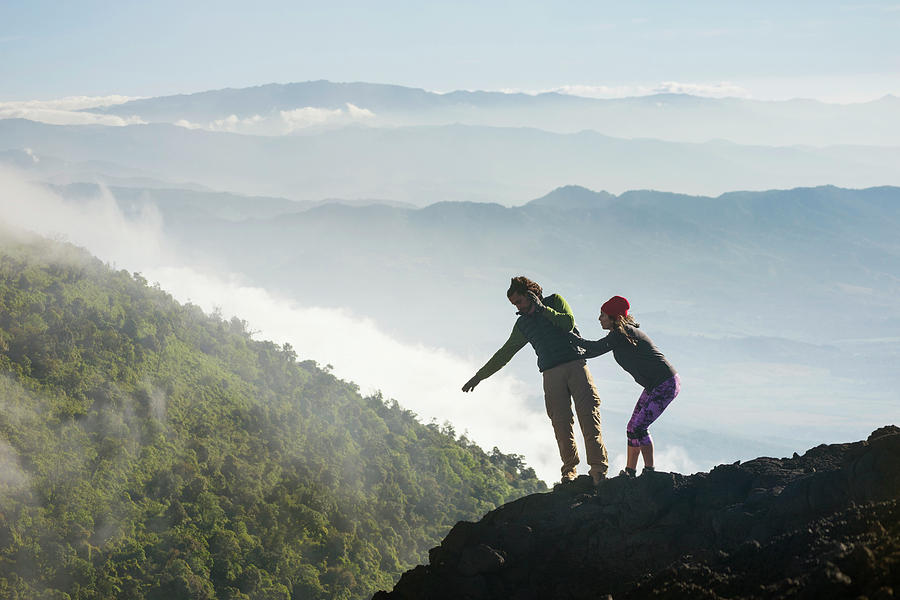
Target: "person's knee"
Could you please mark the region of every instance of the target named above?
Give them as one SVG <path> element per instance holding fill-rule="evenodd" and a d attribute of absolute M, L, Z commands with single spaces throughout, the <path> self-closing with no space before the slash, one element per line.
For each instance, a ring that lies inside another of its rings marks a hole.
<path fill-rule="evenodd" d="M 626 432 L 628 445 L 634 447 L 639 447 L 644 445 L 648 445 L 651 443 L 649 433 L 646 428 L 641 428 L 639 429 L 628 429 Z"/>
<path fill-rule="evenodd" d="M 547 410 L 547 414 L 554 428 L 565 427 L 572 427 L 574 423 L 574 416 L 570 408 L 566 409 L 559 407 L 548 405 Z"/>

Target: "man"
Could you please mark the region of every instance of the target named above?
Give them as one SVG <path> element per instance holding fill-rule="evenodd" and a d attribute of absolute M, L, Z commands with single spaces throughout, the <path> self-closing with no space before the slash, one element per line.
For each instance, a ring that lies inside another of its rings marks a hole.
<path fill-rule="evenodd" d="M 562 482 L 572 481 L 576 476 L 576 466 L 579 462 L 573 427 L 572 399 L 584 439 L 590 472 L 595 484 L 606 477 L 608 466 L 607 453 L 602 440 L 599 404 L 600 399 L 585 361 L 578 350 L 570 343 L 568 334 L 575 326 L 574 316 L 567 302 L 558 293 L 542 298 L 542 287 L 524 276 L 513 277 L 507 293 L 508 300 L 517 308 L 518 318 L 513 327 L 510 337 L 485 365 L 461 388 L 463 392 L 472 391 L 479 383 L 505 366 L 521 348 L 530 343 L 536 352 L 538 368 L 542 374 L 546 409 L 554 430 L 562 463 Z"/>

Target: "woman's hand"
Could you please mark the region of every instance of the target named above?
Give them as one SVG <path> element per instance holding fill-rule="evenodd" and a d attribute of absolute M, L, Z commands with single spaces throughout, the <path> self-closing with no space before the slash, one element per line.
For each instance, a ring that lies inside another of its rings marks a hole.
<path fill-rule="evenodd" d="M 568 334 L 569 338 L 569 342 L 573 345 L 579 347 L 584 347 L 584 342 L 587 341 L 578 334 L 571 330 Z"/>

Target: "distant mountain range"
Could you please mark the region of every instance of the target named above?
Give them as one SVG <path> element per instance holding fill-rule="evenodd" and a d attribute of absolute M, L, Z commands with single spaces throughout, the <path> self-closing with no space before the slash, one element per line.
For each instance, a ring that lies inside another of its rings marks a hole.
<path fill-rule="evenodd" d="M 688 311 L 669 326 L 674 330 L 701 329 L 722 335 L 775 332 L 759 316 L 759 303 L 773 303 L 793 315 L 790 323 L 780 323 L 776 331 L 809 342 L 822 342 L 834 336 L 856 337 L 860 326 L 879 331 L 886 336 L 900 336 L 900 312 L 886 300 L 900 293 L 892 274 L 900 272 L 900 245 L 895 234 L 900 228 L 900 187 L 886 187 L 855 190 L 828 187 L 732 193 L 711 197 L 634 190 L 618 195 L 568 185 L 518 208 L 486 203 L 438 203 L 419 209 L 374 205 L 359 207 L 330 204 L 268 218 L 239 221 L 211 218 L 194 224 L 178 243 L 204 252 L 270 289 L 292 290 L 286 282 L 299 281 L 314 288 L 325 305 L 341 305 L 386 317 L 392 312 L 392 293 L 414 285 L 429 288 L 448 280 L 477 306 L 497 294 L 482 287 L 495 276 L 500 288 L 512 269 L 533 272 L 596 300 L 606 289 L 619 288 L 655 298 L 653 310 Z M 456 300 L 443 295 L 424 304 L 409 306 L 396 324 L 406 323 L 411 332 L 423 327 L 459 331 L 459 324 L 434 322 L 434 311 L 450 310 Z M 861 314 L 855 320 L 830 324 L 830 335 L 822 336 L 820 325 L 852 289 Z M 374 296 L 353 295 L 354 284 L 372 278 Z M 477 277 L 467 276 L 476 267 Z"/>
<path fill-rule="evenodd" d="M 324 305 L 345 306 L 392 320 L 392 292 L 409 287 L 412 283 L 434 285 L 449 280 L 477 304 L 495 295 L 482 289 L 492 271 L 503 281 L 509 268 L 547 274 L 565 289 L 580 289 L 587 298 L 611 287 L 647 292 L 659 307 L 705 303 L 695 292 L 684 294 L 684 285 L 716 298 L 698 314 L 693 309 L 668 326 L 675 332 L 699 328 L 718 335 L 765 334 L 769 328 L 757 316 L 759 303 L 766 297 L 794 315 L 790 323 L 781 323 L 777 331 L 805 342 L 820 343 L 832 337 L 855 338 L 861 325 L 885 336 L 900 336 L 900 312 L 888 299 L 900 293 L 894 273 L 900 272 L 900 209 L 900 187 L 886 187 L 852 190 L 828 186 L 759 192 L 733 192 L 713 197 L 636 190 L 617 195 L 570 184 L 516 208 L 490 203 L 437 203 L 421 208 L 376 201 L 303 203 L 275 197 L 255 197 L 191 190 L 115 187 L 107 188 L 125 215 L 136 219 L 147 207 L 160 211 L 165 232 L 183 249 L 202 253 L 228 269 L 244 273 L 265 288 L 300 293 L 285 282 L 300 281 L 315 288 Z M 457 324 L 433 322 L 433 308 L 450 310 L 454 300 L 440 296 L 424 306 L 411 305 L 394 325 L 416 332 L 425 327 L 458 331 Z M 849 293 L 862 313 L 853 321 L 837 321 L 823 337 L 819 325 Z M 73 203 L 97 197 L 103 192 L 96 184 L 50 185 L 51 189 Z M 373 296 L 354 295 L 352 286 L 378 272 Z M 676 290 L 659 289 L 658 280 L 680 281 Z M 477 264 L 478 278 L 465 275 Z M 612 260 L 616 268 L 603 267 Z"/>
<path fill-rule="evenodd" d="M 208 128 L 213 122 L 235 116 L 238 120 L 254 118 L 279 119 L 282 112 L 310 109 L 345 112 L 348 104 L 369 112 L 362 121 L 373 126 L 397 126 L 462 124 L 503 127 L 529 127 L 562 133 L 592 130 L 609 136 L 632 138 L 643 137 L 675 141 L 702 142 L 721 138 L 743 144 L 773 145 L 812 144 L 896 145 L 900 135 L 900 99 L 891 95 L 868 103 L 841 105 L 810 100 L 762 101 L 734 98 L 717 99 L 678 94 L 664 94 L 616 99 L 595 99 L 555 93 L 530 94 L 475 91 L 457 91 L 443 94 L 394 85 L 312 81 L 286 84 L 271 84 L 249 88 L 206 91 L 193 94 L 143 99 L 89 111 L 126 117 L 138 116 L 148 122 L 174 123 L 183 120 Z"/>
<path fill-rule="evenodd" d="M 22 119 L 0 119 L 0 163 L 13 164 L 52 183 L 101 182 L 124 187 L 186 188 L 315 202 L 334 197 L 350 201 L 372 199 L 423 206 L 441 201 L 474 201 L 516 205 L 562 185 L 572 184 L 619 193 L 632 189 L 652 189 L 713 196 L 733 190 L 759 190 L 830 185 L 853 188 L 900 184 L 900 101 L 891 95 L 869 103 L 839 105 L 807 100 L 764 102 L 733 98 L 717 99 L 671 94 L 604 100 L 549 93 L 532 95 L 463 90 L 444 94 L 393 85 L 315 81 L 142 99 L 86 110 L 145 124 L 120 126 L 43 124 Z"/>
<path fill-rule="evenodd" d="M 263 219 L 300 212 L 328 204 L 337 203 L 347 206 L 360 206 L 379 205 L 413 209 L 412 205 L 375 199 L 359 200 L 327 199 L 315 202 L 299 202 L 277 197 L 247 196 L 223 192 L 215 192 L 202 190 L 153 187 L 132 187 L 95 183 L 73 183 L 65 185 L 49 184 L 50 189 L 72 200 L 90 201 L 107 192 L 114 197 L 126 216 L 134 218 L 142 214 L 143 209 L 157 210 L 169 225 L 187 230 L 197 225 L 202 226 L 211 220 L 240 221 L 251 219 Z"/>
<path fill-rule="evenodd" d="M 34 158 L 54 157 L 70 164 L 116 165 L 115 172 L 141 172 L 143 177 L 170 182 L 166 187 L 185 187 L 180 181 L 253 196 L 276 196 L 313 202 L 327 198 L 378 198 L 423 206 L 440 201 L 471 201 L 519 204 L 566 183 L 619 192 L 631 189 L 656 189 L 708 195 L 739 189 L 765 189 L 832 184 L 844 187 L 864 187 L 900 183 L 900 148 L 838 146 L 823 148 L 742 146 L 727 142 L 679 143 L 645 139 L 618 139 L 591 132 L 560 134 L 533 129 L 453 125 L 389 128 L 350 127 L 303 136 L 267 137 L 194 130 L 166 124 L 119 127 L 91 126 L 57 126 L 12 119 L 0 121 L 0 151 L 29 151 Z M 73 181 L 92 181 L 83 174 Z"/>

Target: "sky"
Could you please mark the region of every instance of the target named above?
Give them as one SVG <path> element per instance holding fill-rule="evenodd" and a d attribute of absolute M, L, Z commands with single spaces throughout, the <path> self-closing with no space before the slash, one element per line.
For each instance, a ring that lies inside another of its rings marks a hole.
<path fill-rule="evenodd" d="M 528 91 L 563 90 L 608 98 L 664 90 L 770 99 L 805 97 L 835 102 L 856 102 L 900 92 L 900 0 L 853 2 L 832 0 L 787 2 L 649 1 L 634 3 L 576 0 L 563 3 L 515 1 L 425 3 L 391 0 L 376 3 L 359 0 L 323 2 L 266 1 L 124 2 L 93 0 L 72 3 L 41 0 L 4 0 L 0 5 L 0 101 L 45 100 L 75 96 L 156 96 L 224 88 L 322 79 L 396 84 L 438 91 L 465 89 Z"/>

